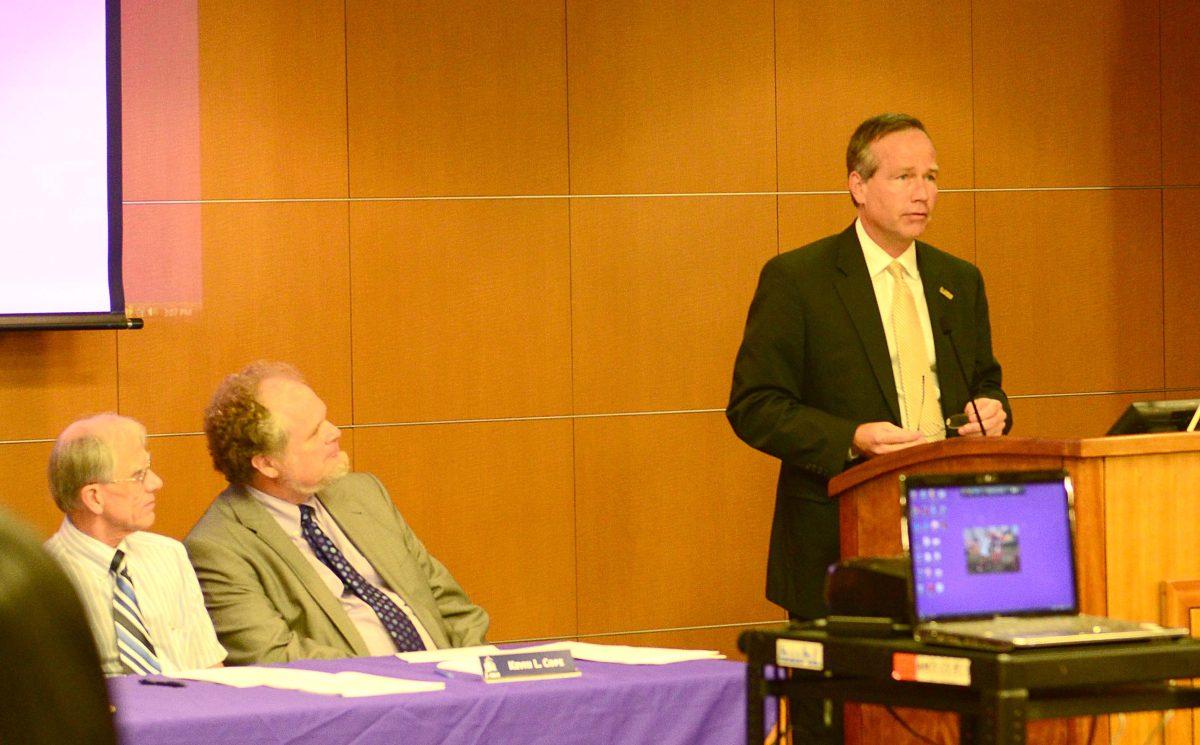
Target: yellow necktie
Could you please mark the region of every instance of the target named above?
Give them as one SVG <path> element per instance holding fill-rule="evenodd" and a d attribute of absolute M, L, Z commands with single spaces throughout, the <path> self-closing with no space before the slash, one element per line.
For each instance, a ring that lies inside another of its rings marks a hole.
<path fill-rule="evenodd" d="M 909 429 L 919 430 L 930 440 L 944 439 L 945 435 L 935 383 L 914 298 L 904 278 L 905 270 L 899 262 L 894 261 L 887 268 L 894 280 L 891 320 L 901 373 L 899 383 L 904 396 L 905 426 Z"/>

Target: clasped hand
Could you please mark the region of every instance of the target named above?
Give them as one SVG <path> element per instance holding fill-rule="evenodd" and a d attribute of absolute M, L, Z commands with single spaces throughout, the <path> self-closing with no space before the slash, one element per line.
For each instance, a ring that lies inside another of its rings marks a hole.
<path fill-rule="evenodd" d="M 921 432 L 904 429 L 890 422 L 868 422 L 857 427 L 853 439 L 853 452 L 866 457 L 872 457 L 896 451 L 926 442 L 925 436 Z M 963 410 L 968 422 L 955 430 L 959 436 L 977 436 L 982 434 L 978 418 L 982 416 L 984 430 L 990 435 L 999 435 L 1003 433 L 1008 416 L 998 400 L 987 398 L 977 398 L 975 403 L 979 410 L 979 417 L 975 413 L 974 409 L 969 402 Z"/>

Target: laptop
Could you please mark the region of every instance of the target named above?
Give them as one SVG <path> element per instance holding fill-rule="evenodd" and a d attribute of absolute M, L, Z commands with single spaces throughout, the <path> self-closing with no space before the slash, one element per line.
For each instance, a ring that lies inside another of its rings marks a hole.
<path fill-rule="evenodd" d="M 926 643 L 990 650 L 1006 650 L 1061 645 L 1170 639 L 1188 635 L 1188 630 L 1079 614 L 1074 546 L 1073 488 L 1068 474 L 1063 470 L 901 476 L 902 538 L 911 574 L 910 597 L 915 639 Z"/>

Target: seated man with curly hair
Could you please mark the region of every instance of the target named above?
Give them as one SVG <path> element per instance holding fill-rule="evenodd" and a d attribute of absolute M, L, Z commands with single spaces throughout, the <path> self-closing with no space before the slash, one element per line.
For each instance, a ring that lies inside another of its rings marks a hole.
<path fill-rule="evenodd" d="M 471 602 L 444 566 L 427 552 L 400 515 L 380 481 L 368 474 L 350 473 L 347 454 L 339 448 L 340 430 L 326 418 L 326 407 L 293 366 L 278 362 L 258 362 L 222 381 L 205 413 L 205 430 L 214 467 L 225 476 L 230 486 L 216 498 L 185 540 L 216 630 L 233 664 L 376 655 L 483 643 L 489 620 L 486 612 Z"/>

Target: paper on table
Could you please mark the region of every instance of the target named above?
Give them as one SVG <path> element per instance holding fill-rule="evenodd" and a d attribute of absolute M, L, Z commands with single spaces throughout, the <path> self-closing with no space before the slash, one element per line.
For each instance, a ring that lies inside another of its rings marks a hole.
<path fill-rule="evenodd" d="M 725 659 L 724 655 L 716 651 L 606 645 L 582 642 L 557 642 L 548 644 L 504 650 L 514 652 L 527 652 L 569 650 L 574 659 L 615 664 L 638 665 L 660 665 L 697 660 Z M 478 656 L 463 656 L 441 662 L 437 667 L 445 671 L 481 676 L 481 671 Z"/>
<path fill-rule="evenodd" d="M 439 682 L 419 681 L 347 671 L 336 673 L 328 673 L 290 668 L 275 668 L 248 666 L 181 671 L 169 677 L 215 683 L 241 688 L 258 686 L 346 697 L 358 697 L 444 690 L 446 684 Z"/>
<path fill-rule="evenodd" d="M 262 686 L 271 680 L 270 669 L 251 666 L 243 667 L 228 667 L 179 671 L 169 677 L 215 683 L 241 688 Z M 295 671 L 303 673 L 308 671 Z"/>
<path fill-rule="evenodd" d="M 477 658 L 489 654 L 496 654 L 501 651 L 494 645 L 479 645 L 470 647 L 450 648 L 400 653 L 394 655 L 399 659 L 414 664 L 418 663 L 439 662 L 466 657 L 473 657 Z"/>
<path fill-rule="evenodd" d="M 525 648 L 520 651 L 540 651 L 544 649 L 568 649 L 576 659 L 616 664 L 639 665 L 658 665 L 697 660 L 714 659 L 724 659 L 725 655 L 713 650 L 701 650 L 613 645 L 607 645 L 583 642 L 562 642 L 540 647 Z"/>
<path fill-rule="evenodd" d="M 438 670 L 447 672 L 464 674 L 482 677 L 482 670 L 479 658 L 472 658 L 463 657 L 446 660 L 441 662 L 437 666 Z"/>
<path fill-rule="evenodd" d="M 343 688 L 340 695 L 344 697 L 356 697 L 440 691 L 445 689 L 445 683 L 433 681 L 420 681 L 346 671 L 335 674 Z"/>

